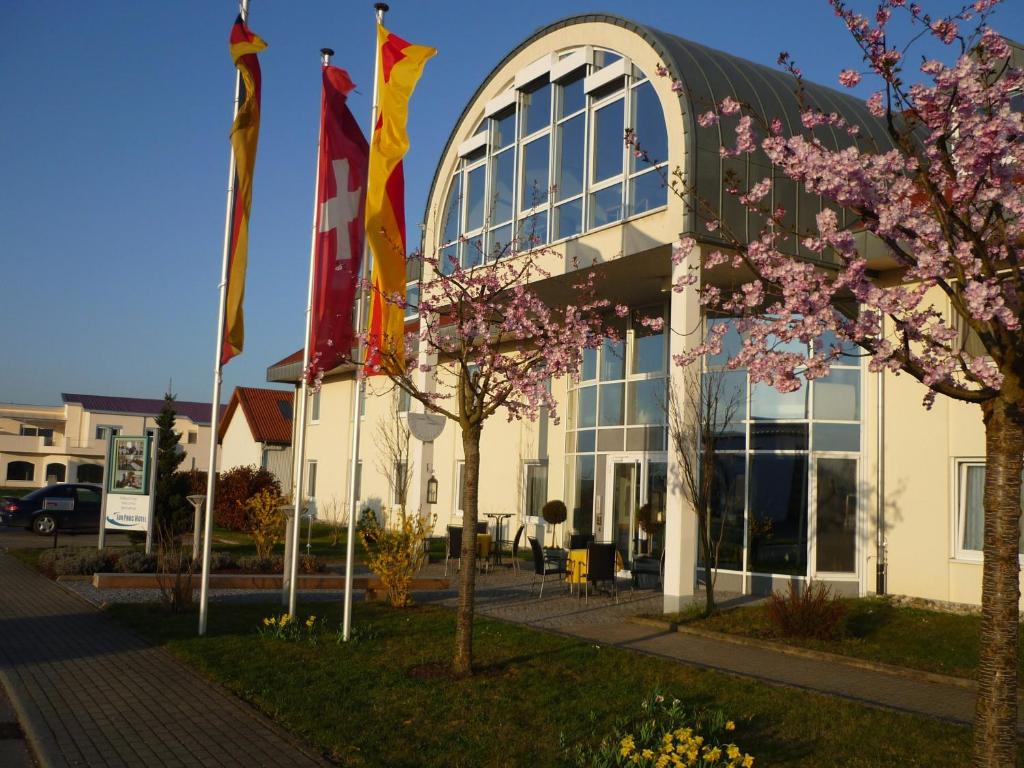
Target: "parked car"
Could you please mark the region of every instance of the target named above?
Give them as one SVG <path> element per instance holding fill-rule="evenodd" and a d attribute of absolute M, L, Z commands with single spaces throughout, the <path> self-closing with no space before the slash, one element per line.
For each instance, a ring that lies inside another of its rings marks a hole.
<path fill-rule="evenodd" d="M 0 505 L 0 520 L 4 525 L 20 527 L 32 530 L 41 535 L 52 535 L 55 530 L 75 530 L 79 531 L 98 530 L 102 507 L 102 487 L 94 484 L 61 483 L 39 489 L 19 499 L 5 499 Z"/>

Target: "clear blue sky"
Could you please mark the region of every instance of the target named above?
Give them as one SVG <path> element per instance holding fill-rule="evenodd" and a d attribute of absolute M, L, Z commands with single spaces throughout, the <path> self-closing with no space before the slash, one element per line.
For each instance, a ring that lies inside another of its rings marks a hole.
<path fill-rule="evenodd" d="M 210 400 L 234 71 L 225 42 L 238 5 L 229 0 L 24 2 L 0 3 L 0 340 L 0 402 L 56 404 L 62 391 L 159 398 L 171 380 L 180 400 Z M 266 366 L 301 347 L 319 100 L 319 48 L 334 47 L 337 65 L 348 68 L 360 90 L 350 100 L 357 117 L 368 116 L 374 50 L 373 3 L 362 0 L 251 0 L 250 25 L 271 45 L 263 54 L 263 115 L 255 178 L 247 288 L 245 351 L 224 368 L 224 399 L 236 385 L 263 386 Z M 454 122 L 479 83 L 508 51 L 538 28 L 564 16 L 601 10 L 615 13 L 771 66 L 782 49 L 793 54 L 810 79 L 835 86 L 838 69 L 861 64 L 858 52 L 824 0 L 677 2 L 638 0 L 516 0 L 510 3 L 394 0 L 386 24 L 400 36 L 439 49 L 420 83 L 411 108 L 411 150 L 406 162 L 408 230 L 415 239 L 434 168 Z M 1024 37 L 1024 3 L 1014 0 L 998 12 L 995 27 L 1011 37 Z M 947 12 L 960 4 L 944 0 L 927 8 Z"/>

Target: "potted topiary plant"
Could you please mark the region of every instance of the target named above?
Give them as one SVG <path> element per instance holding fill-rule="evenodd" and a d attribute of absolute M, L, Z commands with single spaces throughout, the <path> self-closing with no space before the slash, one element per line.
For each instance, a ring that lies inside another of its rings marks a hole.
<path fill-rule="evenodd" d="M 552 546 L 554 546 L 555 537 L 554 533 L 557 525 L 563 523 L 567 518 L 567 506 L 560 500 L 550 500 L 542 507 L 542 516 L 546 523 L 552 526 Z"/>

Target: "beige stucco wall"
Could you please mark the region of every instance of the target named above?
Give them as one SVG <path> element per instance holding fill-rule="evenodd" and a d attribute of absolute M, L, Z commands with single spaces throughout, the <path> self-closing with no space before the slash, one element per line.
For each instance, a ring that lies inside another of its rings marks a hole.
<path fill-rule="evenodd" d="M 251 465 L 260 466 L 262 457 L 261 445 L 254 440 L 250 428 L 240 405 L 235 410 L 221 442 L 219 457 L 219 464 L 225 471 L 235 467 Z"/>

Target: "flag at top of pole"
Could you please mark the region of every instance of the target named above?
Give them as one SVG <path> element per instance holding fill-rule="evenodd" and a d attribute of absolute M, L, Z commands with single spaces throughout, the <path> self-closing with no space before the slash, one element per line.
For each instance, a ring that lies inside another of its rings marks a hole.
<path fill-rule="evenodd" d="M 232 186 L 233 194 L 230 204 L 230 224 L 223 338 L 221 342 L 220 362 L 222 366 L 242 351 L 244 338 L 243 305 L 248 244 L 248 225 L 251 206 L 252 184 L 260 121 L 261 75 L 257 53 L 267 47 L 267 43 L 249 29 L 243 17 L 239 14 L 230 33 L 229 49 L 244 85 L 239 94 L 240 101 L 231 132 L 231 141 L 235 162 L 235 175 Z"/>
<path fill-rule="evenodd" d="M 307 382 L 312 385 L 325 373 L 352 356 L 352 347 L 354 335 L 352 314 L 363 254 L 367 172 L 369 148 L 363 133 L 347 105 L 347 94 L 355 87 L 346 70 L 325 64 L 322 68 L 322 95 L 315 234 L 309 351 L 309 363 L 306 370 Z"/>
<path fill-rule="evenodd" d="M 403 158 L 409 147 L 407 127 L 409 101 L 426 62 L 438 52 L 432 47 L 411 44 L 388 31 L 382 24 L 378 24 L 378 113 L 371 142 L 366 205 L 366 236 L 373 255 L 365 372 L 369 375 L 384 372 L 397 373 L 404 369 L 404 309 L 400 302 L 405 300 L 406 275 L 406 234 L 405 230 Z"/>

